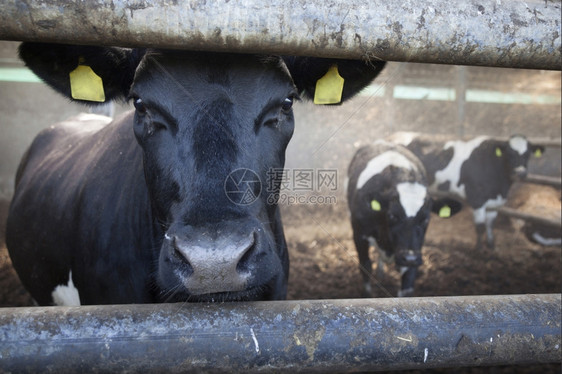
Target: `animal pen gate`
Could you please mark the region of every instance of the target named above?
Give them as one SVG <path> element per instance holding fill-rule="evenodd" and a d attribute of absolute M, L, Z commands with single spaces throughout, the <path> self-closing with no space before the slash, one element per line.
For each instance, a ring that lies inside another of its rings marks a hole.
<path fill-rule="evenodd" d="M 213 305 L 140 305 L 28 308 L 8 308 L 0 310 L 0 372 L 58 372 L 126 370 L 132 372 L 165 371 L 169 372 L 196 371 L 238 372 L 261 371 L 358 371 L 532 363 L 552 363 L 561 361 L 561 294 L 422 298 L 265 302 Z M 482 0 L 452 1 L 437 0 L 411 1 L 396 0 L 354 1 L 352 7 L 344 3 L 313 0 L 192 2 L 102 0 L 77 2 L 67 0 L 43 1 L 0 1 L 0 39 L 9 40 L 196 49 L 345 58 L 561 70 L 560 1 L 539 0 L 515 1 Z"/>

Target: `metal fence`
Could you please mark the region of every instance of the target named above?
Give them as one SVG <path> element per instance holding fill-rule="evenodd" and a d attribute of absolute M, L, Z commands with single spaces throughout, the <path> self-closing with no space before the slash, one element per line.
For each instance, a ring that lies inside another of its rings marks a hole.
<path fill-rule="evenodd" d="M 0 40 L 42 41 L 110 45 L 193 49 L 349 58 L 357 59 L 454 64 L 561 70 L 560 1 L 544 0 L 511 1 L 489 0 L 469 0 L 457 1 L 435 0 L 412 1 L 396 0 L 361 0 L 351 2 L 315 0 L 290 0 L 200 1 L 178 2 L 163 0 L 126 1 L 121 0 L 71 1 L 9 0 L 0 2 Z"/>
<path fill-rule="evenodd" d="M 139 372 L 162 371 L 248 372 L 255 371 L 294 372 L 307 371 L 328 372 L 407 369 L 508 364 L 561 362 L 561 295 L 550 295 L 449 297 L 431 298 L 265 302 L 212 305 L 185 304 L 30 308 L 7 308 L 0 310 L 0 372 L 38 372 L 116 371 Z M 163 0 L 141 1 L 17 1 L 0 1 L 0 39 L 11 40 L 193 49 L 419 62 L 561 70 L 560 1 L 436 0 L 413 1 L 395 0 L 354 1 L 352 6 L 345 2 L 308 0 L 172 2 Z"/>
<path fill-rule="evenodd" d="M 131 373 L 162 372 L 323 372 L 373 371 L 446 367 L 559 362 L 561 353 L 561 296 L 557 294 L 543 295 L 482 296 L 460 297 L 294 301 L 214 304 L 178 304 L 27 308 L 4 309 L 0 314 L 0 372 L 127 372 Z"/>

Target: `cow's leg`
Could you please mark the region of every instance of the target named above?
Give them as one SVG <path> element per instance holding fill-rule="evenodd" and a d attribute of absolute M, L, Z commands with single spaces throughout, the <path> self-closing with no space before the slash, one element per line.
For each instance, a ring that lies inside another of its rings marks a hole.
<path fill-rule="evenodd" d="M 476 227 L 476 234 L 477 238 L 476 247 L 478 249 L 483 249 L 482 238 L 485 234 L 485 229 L 486 231 L 485 224 L 481 223 L 477 223 L 475 229 Z"/>
<path fill-rule="evenodd" d="M 401 279 L 401 288 L 398 293 L 398 297 L 408 297 L 413 295 L 414 291 L 414 286 L 415 280 L 417 276 L 418 271 L 418 267 L 400 267 Z"/>
<path fill-rule="evenodd" d="M 384 280 L 385 274 L 385 265 L 393 261 L 393 258 L 389 258 L 384 250 L 378 245 L 376 241 L 373 237 L 367 238 L 369 245 L 374 247 L 378 254 L 377 266 L 376 271 L 376 278 L 380 281 Z"/>
<path fill-rule="evenodd" d="M 486 216 L 485 223 L 487 240 L 487 244 L 490 249 L 494 249 L 495 247 L 495 243 L 493 231 L 493 223 L 497 216 L 497 212 L 495 211 L 488 211 L 487 213 L 486 211 Z"/>
<path fill-rule="evenodd" d="M 369 241 L 362 236 L 358 234 L 356 234 L 354 229 L 354 240 L 356 248 L 358 255 L 360 272 L 362 276 L 363 280 L 363 291 L 362 293 L 363 297 L 372 297 L 371 276 L 372 278 L 372 265 L 371 261 L 369 257 Z"/>
<path fill-rule="evenodd" d="M 376 275 L 377 279 L 381 281 L 384 279 L 385 273 L 385 261 L 383 253 L 383 251 L 378 248 L 377 247 L 379 254 L 377 264 Z"/>
<path fill-rule="evenodd" d="M 473 217 L 475 226 L 477 240 L 476 247 L 478 249 L 482 249 L 482 238 L 486 230 L 486 212 L 485 207 L 480 207 L 482 208 L 474 209 L 473 213 Z"/>

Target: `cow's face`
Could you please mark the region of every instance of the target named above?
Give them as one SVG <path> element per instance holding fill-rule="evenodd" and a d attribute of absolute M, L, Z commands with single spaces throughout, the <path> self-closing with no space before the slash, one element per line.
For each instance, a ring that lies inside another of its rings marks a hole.
<path fill-rule="evenodd" d="M 387 199 L 381 200 L 374 199 L 370 203 L 373 214 L 377 217 L 373 220 L 380 231 L 379 237 L 387 236 L 385 248 L 387 254 L 394 257 L 395 263 L 398 268 L 409 267 L 416 267 L 422 264 L 421 250 L 423 245 L 425 233 L 430 219 L 431 201 L 427 194 L 426 186 L 415 182 L 403 182 L 397 184 L 392 192 L 387 194 Z"/>
<path fill-rule="evenodd" d="M 505 169 L 512 181 L 520 180 L 526 177 L 527 173 L 527 165 L 531 154 L 539 154 L 535 152 L 543 153 L 544 147 L 533 145 L 522 135 L 514 135 L 506 142 L 499 142 L 495 149 L 496 157 L 499 157 L 502 161 Z"/>
<path fill-rule="evenodd" d="M 182 299 L 258 299 L 279 298 L 284 291 L 276 285 L 285 283 L 286 273 L 283 264 L 287 253 L 282 253 L 275 236 L 276 206 L 271 204 L 270 194 L 278 191 L 278 184 L 268 185 L 270 170 L 283 168 L 285 149 L 293 132 L 294 123 L 292 104 L 297 97 L 297 92 L 287 69 L 280 58 L 263 58 L 251 56 L 179 53 L 167 54 L 150 53 L 146 55 L 137 70 L 130 94 L 135 106 L 134 133 L 144 152 L 145 177 L 151 195 L 153 211 L 164 233 L 159 262 L 158 282 L 165 298 Z M 251 197 L 237 199 L 235 188 Z"/>
<path fill-rule="evenodd" d="M 23 43 L 19 49 L 20 56 L 34 72 L 60 93 L 77 101 L 99 99 L 86 97 L 75 98 L 68 76 L 80 64 L 88 66 L 102 81 L 106 101 L 129 97 L 135 105 L 134 133 L 143 151 L 145 179 L 149 192 L 155 231 L 152 236 L 160 250 L 156 278 L 162 301 L 278 299 L 285 297 L 288 274 L 288 257 L 275 197 L 280 185 L 278 169 L 283 167 L 285 149 L 293 131 L 293 115 L 291 107 L 299 92 L 303 97 L 314 98 L 317 81 L 335 66 L 345 81 L 341 94 L 341 101 L 345 101 L 371 82 L 386 63 L 300 57 L 259 57 L 246 55 L 181 52 L 33 43 Z M 96 94 L 100 88 L 95 80 Z"/>

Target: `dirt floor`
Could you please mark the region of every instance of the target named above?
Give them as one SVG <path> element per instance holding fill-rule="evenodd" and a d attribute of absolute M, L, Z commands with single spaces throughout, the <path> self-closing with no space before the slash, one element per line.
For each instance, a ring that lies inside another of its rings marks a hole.
<path fill-rule="evenodd" d="M 423 253 L 424 263 L 416 283 L 415 296 L 442 296 L 496 294 L 556 293 L 561 292 L 561 247 L 546 247 L 529 241 L 522 230 L 523 221 L 499 215 L 495 223 L 496 250 L 475 249 L 476 239 L 471 210 L 467 208 L 447 220 L 433 215 L 426 237 Z M 335 205 L 309 207 L 305 205 L 285 207 L 283 219 L 291 256 L 291 273 L 289 287 L 289 298 L 294 299 L 349 298 L 360 297 L 361 279 L 345 200 Z M 544 186 L 520 184 L 512 190 L 509 206 L 546 217 L 560 220 L 560 191 Z M 384 280 L 373 280 L 373 289 L 377 297 L 395 296 L 399 286 L 399 273 L 391 266 L 387 269 Z M 371 248 L 371 257 L 374 268 L 379 254 Z M 534 211 L 529 206 L 529 200 L 533 203 Z"/>
<path fill-rule="evenodd" d="M 560 293 L 562 273 L 560 247 L 545 247 L 529 241 L 522 231 L 523 221 L 499 216 L 495 229 L 497 246 L 495 250 L 475 250 L 475 237 L 471 209 L 466 209 L 448 220 L 433 217 L 429 227 L 423 252 L 424 263 L 417 281 L 415 296 L 440 296 L 498 294 Z M 291 269 L 289 287 L 289 299 L 331 299 L 360 297 L 360 276 L 345 201 L 339 201 L 335 204 L 321 206 L 295 205 L 282 207 L 284 224 L 291 257 Z M 513 187 L 509 206 L 560 219 L 560 191 L 544 186 L 523 184 Z M 0 201 L 1 248 L 0 253 L 0 307 L 32 305 L 32 300 L 22 287 L 12 267 L 5 247 L 3 238 L 8 201 Z M 560 365 L 517 366 L 429 370 L 422 373 L 560 373 Z M 398 273 L 390 266 L 383 280 L 373 280 L 373 288 L 378 298 L 395 296 L 399 285 Z M 372 258 L 376 264 L 377 253 L 372 250 Z"/>

